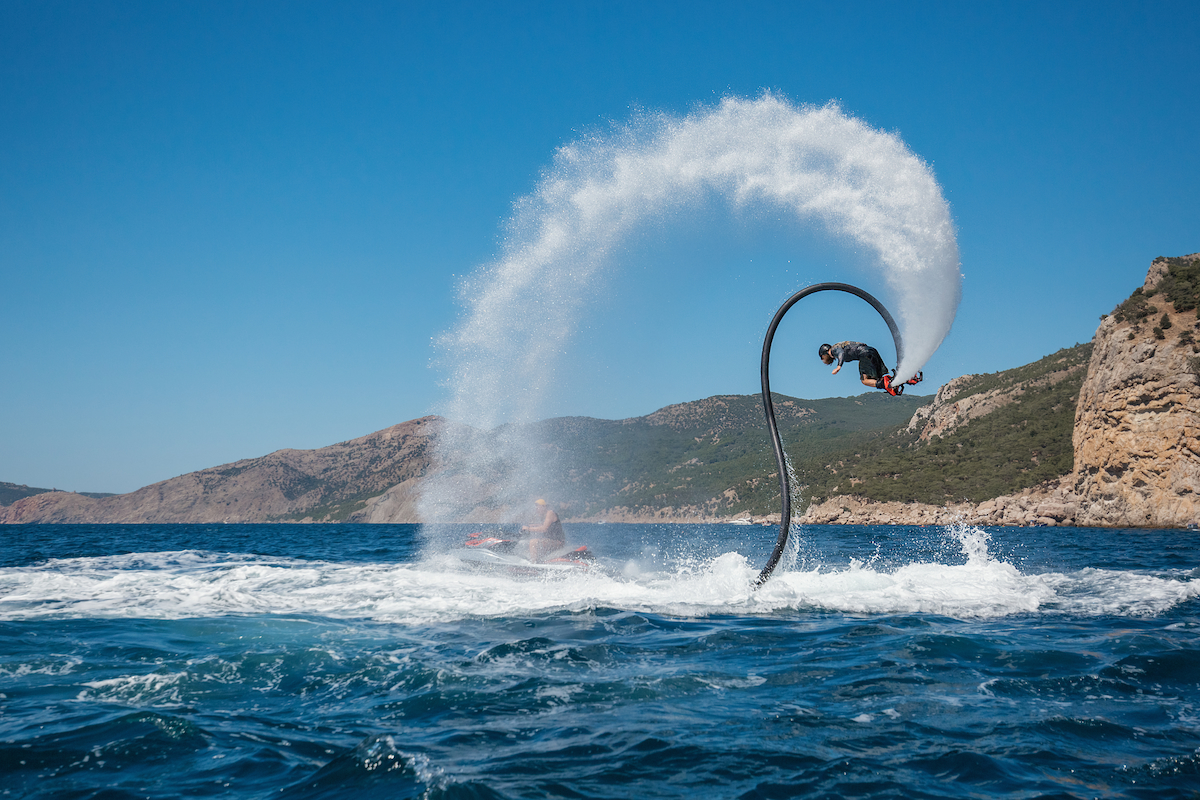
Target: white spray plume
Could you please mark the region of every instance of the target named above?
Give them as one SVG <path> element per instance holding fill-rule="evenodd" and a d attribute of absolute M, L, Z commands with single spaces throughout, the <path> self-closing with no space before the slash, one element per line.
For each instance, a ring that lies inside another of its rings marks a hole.
<path fill-rule="evenodd" d="M 634 225 L 716 194 L 737 207 L 753 204 L 776 207 L 802 221 L 818 221 L 834 236 L 850 238 L 869 254 L 869 260 L 891 292 L 889 305 L 905 342 L 903 360 L 897 367 L 897 380 L 906 380 L 922 368 L 950 330 L 961 295 L 959 255 L 949 208 L 931 171 L 896 135 L 876 130 L 831 104 L 821 107 L 797 106 L 769 93 L 755 100 L 731 98 L 683 117 L 642 116 L 610 136 L 591 138 L 562 147 L 533 194 L 518 201 L 500 259 L 481 268 L 463 287 L 464 319 L 441 341 L 453 371 L 445 417 L 480 428 L 536 421 L 553 367 L 575 329 L 589 284 Z M 526 496 L 544 485 L 536 467 L 537 454 L 511 436 L 460 438 L 446 437 L 439 454 L 477 476 L 505 471 L 514 490 Z M 482 499 L 460 496 L 468 489 L 461 479 L 431 482 L 423 498 L 422 517 L 443 520 Z M 491 496 L 491 509 L 509 506 L 510 498 Z"/>

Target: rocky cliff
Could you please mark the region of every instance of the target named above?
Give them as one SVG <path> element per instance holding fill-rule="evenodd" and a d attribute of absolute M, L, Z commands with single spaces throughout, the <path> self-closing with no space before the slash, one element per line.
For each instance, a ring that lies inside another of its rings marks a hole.
<path fill-rule="evenodd" d="M 1188 291 L 1200 272 L 1200 253 L 1180 258 L 1155 260 L 1141 289 L 1103 320 L 1095 336 L 1093 355 L 1079 399 L 1074 430 L 1075 468 L 1074 490 L 1079 502 L 1077 525 L 1179 527 L 1200 520 L 1200 346 L 1196 341 L 1198 322 L 1195 292 Z"/>

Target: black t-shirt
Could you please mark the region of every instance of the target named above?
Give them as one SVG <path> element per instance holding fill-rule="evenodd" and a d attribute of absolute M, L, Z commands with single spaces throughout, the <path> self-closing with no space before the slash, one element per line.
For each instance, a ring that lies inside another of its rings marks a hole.
<path fill-rule="evenodd" d="M 844 341 L 831 346 L 830 353 L 838 362 L 839 366 L 848 361 L 858 361 L 860 375 L 876 379 L 881 378 L 886 370 L 878 351 L 874 348 L 861 342 L 849 341 Z"/>

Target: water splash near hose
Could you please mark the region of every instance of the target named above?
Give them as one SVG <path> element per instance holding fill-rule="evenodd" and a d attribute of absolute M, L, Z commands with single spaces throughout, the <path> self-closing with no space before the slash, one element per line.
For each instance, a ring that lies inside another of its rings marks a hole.
<path fill-rule="evenodd" d="M 819 222 L 832 236 L 850 238 L 864 253 L 886 289 L 906 345 L 896 376 L 902 381 L 919 371 L 950 330 L 961 294 L 959 256 L 950 211 L 930 168 L 895 135 L 876 130 L 832 104 L 820 107 L 797 106 L 769 93 L 756 100 L 731 98 L 683 117 L 643 114 L 610 134 L 590 137 L 562 147 L 532 194 L 517 201 L 499 259 L 478 269 L 461 287 L 464 314 L 459 325 L 441 339 L 451 395 L 440 413 L 473 429 L 455 428 L 442 438 L 438 454 L 444 472 L 427 483 L 420 506 L 423 519 L 504 518 L 547 484 L 537 444 L 498 426 L 536 422 L 559 359 L 566 352 L 584 304 L 614 251 L 639 224 L 696 206 L 715 196 L 735 207 L 774 207 L 802 222 Z"/>

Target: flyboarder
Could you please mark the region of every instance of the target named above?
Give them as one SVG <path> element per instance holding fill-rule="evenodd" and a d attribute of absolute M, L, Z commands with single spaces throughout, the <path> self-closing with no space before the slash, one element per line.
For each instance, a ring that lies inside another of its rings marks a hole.
<path fill-rule="evenodd" d="M 881 357 L 876 349 L 861 342 L 845 341 L 831 345 L 827 343 L 819 346 L 819 357 L 827 366 L 837 360 L 837 365 L 832 372 L 835 376 L 846 361 L 858 361 L 861 384 L 866 386 L 886 390 L 890 395 L 898 396 L 903 393 L 904 385 L 894 386 L 892 382 L 893 375 L 888 373 Z M 915 385 L 923 378 L 919 371 L 916 376 L 908 380 L 906 384 Z"/>

